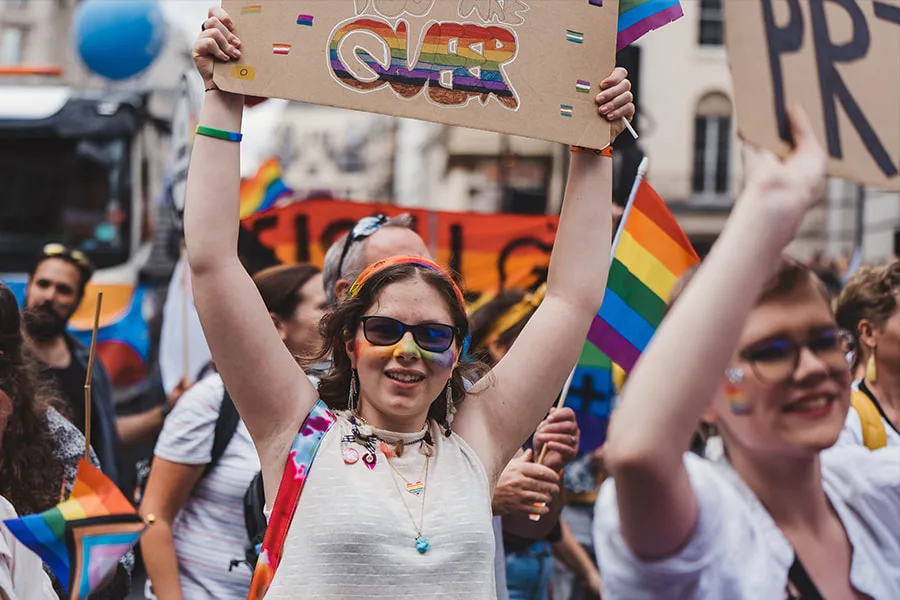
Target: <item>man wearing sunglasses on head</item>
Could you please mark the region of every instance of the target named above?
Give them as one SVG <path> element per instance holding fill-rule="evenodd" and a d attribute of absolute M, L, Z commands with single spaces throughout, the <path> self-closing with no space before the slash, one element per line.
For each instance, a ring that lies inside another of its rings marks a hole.
<path fill-rule="evenodd" d="M 44 367 L 44 374 L 55 382 L 68 406 L 72 422 L 84 433 L 85 426 L 84 388 L 90 350 L 66 331 L 67 324 L 83 299 L 86 286 L 94 272 L 93 266 L 82 252 L 57 243 L 51 243 L 44 246 L 29 274 L 24 307 L 22 312 L 27 347 Z M 118 485 L 116 419 L 109 376 L 98 360 L 94 362 L 91 384 L 91 442 L 101 464 L 101 470 Z"/>
<path fill-rule="evenodd" d="M 330 306 L 334 307 L 345 296 L 350 285 L 365 268 L 378 261 L 389 257 L 402 255 L 432 258 L 426 245 L 420 236 L 413 230 L 414 222 L 411 214 L 403 214 L 390 218 L 380 214 L 361 218 L 348 233 L 338 238 L 329 248 L 324 261 L 323 276 L 326 298 Z"/>

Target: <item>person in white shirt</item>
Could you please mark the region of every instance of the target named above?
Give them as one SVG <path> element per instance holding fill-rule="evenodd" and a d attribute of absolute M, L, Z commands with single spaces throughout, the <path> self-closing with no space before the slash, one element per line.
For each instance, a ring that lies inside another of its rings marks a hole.
<path fill-rule="evenodd" d="M 2 521 L 19 517 L 14 508 L 5 497 L 0 496 L 0 600 L 42 600 L 56 600 L 56 596 L 49 578 L 44 572 L 41 559 L 12 535 Z M 0 382 L 0 448 L 8 419 L 13 409 L 13 402 L 5 392 L 2 379 Z M 1 355 L 6 351 L 0 350 Z"/>
<path fill-rule="evenodd" d="M 836 313 L 838 324 L 853 334 L 855 339 L 854 374 L 859 376 L 852 397 L 852 405 L 837 445 L 863 445 L 872 449 L 884 446 L 900 448 L 900 259 L 887 265 L 861 269 L 848 281 L 839 298 Z"/>
<path fill-rule="evenodd" d="M 629 378 L 609 429 L 604 459 L 615 481 L 605 483 L 595 509 L 595 531 L 599 568 L 605 584 L 604 598 L 708 600 L 805 599 L 900 599 L 900 454 L 890 448 L 872 452 L 856 447 L 821 452 L 835 444 L 849 406 L 850 372 L 846 358 L 851 336 L 838 329 L 825 288 L 809 268 L 781 255 L 807 212 L 824 193 L 826 159 L 805 114 L 795 107 L 789 114 L 794 149 L 782 161 L 769 152 L 748 149 L 747 185 L 717 243 L 672 308 Z M 724 457 L 715 463 L 686 453 L 699 420 L 716 425 L 724 443 Z"/>
<path fill-rule="evenodd" d="M 42 568 L 42 562 L 39 557 L 15 538 L 3 523 L 4 520 L 13 519 L 18 517 L 14 508 L 4 497 L 0 496 L 0 600 L 57 600 L 58 597 L 53 589 L 49 578 Z"/>

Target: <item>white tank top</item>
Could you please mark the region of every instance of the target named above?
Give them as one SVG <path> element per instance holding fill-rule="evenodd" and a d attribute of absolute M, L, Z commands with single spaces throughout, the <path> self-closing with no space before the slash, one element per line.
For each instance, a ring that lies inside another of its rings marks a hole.
<path fill-rule="evenodd" d="M 426 598 L 489 600 L 496 598 L 494 575 L 494 540 L 488 476 L 474 451 L 455 433 L 448 439 L 433 421 L 430 426 L 435 446 L 429 464 L 424 493 L 417 496 L 406 491 L 406 484 L 421 478 L 425 457 L 418 444 L 407 446 L 402 456 L 390 459 L 406 480 L 393 471 L 379 448 L 376 467 L 370 471 L 361 458 L 354 464 L 344 464 L 341 439 L 352 432 L 348 420 L 339 412 L 337 422 L 325 436 L 312 465 L 287 537 L 281 562 L 265 600 L 365 598 L 417 599 Z M 417 530 L 425 502 L 421 531 L 430 546 L 423 555 L 416 550 Z M 421 435 L 377 433 L 383 438 L 411 441 Z M 362 457 L 365 451 L 360 445 L 350 444 Z"/>

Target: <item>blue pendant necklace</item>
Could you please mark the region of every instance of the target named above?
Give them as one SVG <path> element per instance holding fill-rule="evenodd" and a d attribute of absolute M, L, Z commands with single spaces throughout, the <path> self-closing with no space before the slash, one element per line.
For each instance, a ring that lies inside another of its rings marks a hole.
<path fill-rule="evenodd" d="M 425 513 L 425 500 L 427 492 L 427 482 L 430 458 L 430 454 L 426 454 L 422 480 L 421 495 L 422 499 L 421 504 L 421 514 L 419 522 L 417 526 L 411 511 L 407 505 L 402 492 L 398 483 L 396 475 L 392 472 L 391 477 L 400 498 L 401 503 L 405 509 L 416 532 L 415 545 L 416 549 L 421 555 L 428 551 L 430 545 L 428 539 L 422 532 Z M 386 458 L 393 471 L 397 471 L 396 467 L 390 463 L 390 458 Z M 415 495 L 419 494 L 409 491 L 409 483 L 406 490 Z"/>

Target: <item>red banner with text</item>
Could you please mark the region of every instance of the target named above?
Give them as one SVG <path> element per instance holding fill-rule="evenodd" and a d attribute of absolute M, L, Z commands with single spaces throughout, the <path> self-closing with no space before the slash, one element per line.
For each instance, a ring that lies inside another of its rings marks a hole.
<path fill-rule="evenodd" d="M 297 202 L 245 218 L 241 225 L 254 233 L 261 243 L 272 250 L 282 263 L 309 262 L 321 267 L 327 250 L 332 242 L 350 229 L 361 217 L 381 213 L 391 217 L 408 212 L 415 220 L 415 229 L 430 249 L 437 262 L 462 274 L 466 292 L 473 297 L 509 288 L 528 288 L 546 277 L 550 254 L 558 225 L 558 216 L 523 215 L 436 211 L 384 204 L 373 204 L 324 199 Z"/>

